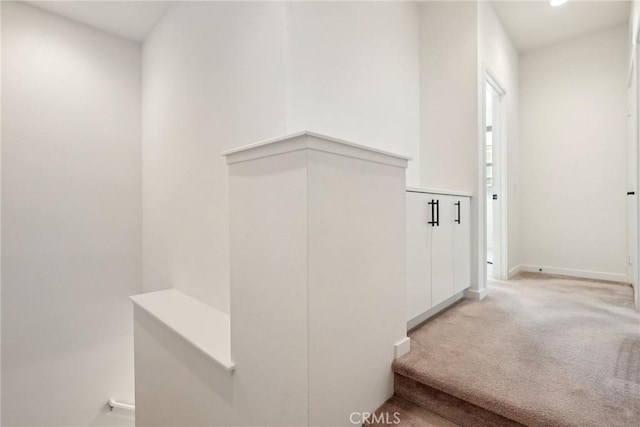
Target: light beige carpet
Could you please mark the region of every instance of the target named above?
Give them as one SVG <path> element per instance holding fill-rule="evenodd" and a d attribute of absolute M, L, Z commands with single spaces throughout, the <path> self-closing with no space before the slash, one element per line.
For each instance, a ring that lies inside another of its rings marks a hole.
<path fill-rule="evenodd" d="M 395 372 L 528 426 L 625 426 L 640 427 L 640 314 L 633 309 L 632 290 L 630 286 L 531 274 L 506 282 L 490 282 L 488 296 L 480 302 L 464 301 L 410 333 L 412 352 L 393 363 Z"/>
<path fill-rule="evenodd" d="M 362 426 L 373 427 L 380 427 L 393 425 L 397 425 L 401 427 L 458 427 L 460 426 L 434 413 L 396 396 L 394 396 L 376 411 L 376 415 L 371 418 L 370 422 L 365 422 Z"/>

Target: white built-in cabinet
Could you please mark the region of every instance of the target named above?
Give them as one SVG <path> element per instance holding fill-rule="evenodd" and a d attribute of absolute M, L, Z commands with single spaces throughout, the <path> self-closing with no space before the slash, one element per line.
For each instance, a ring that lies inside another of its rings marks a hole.
<path fill-rule="evenodd" d="M 462 291 L 470 286 L 470 232 L 470 197 L 466 195 L 447 194 L 428 192 L 416 189 L 411 189 L 406 192 L 407 261 L 407 319 L 409 328 L 418 324 L 462 297 Z"/>

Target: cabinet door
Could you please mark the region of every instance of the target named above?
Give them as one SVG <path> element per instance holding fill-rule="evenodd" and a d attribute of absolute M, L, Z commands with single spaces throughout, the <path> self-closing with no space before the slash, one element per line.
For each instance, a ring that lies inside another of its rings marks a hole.
<path fill-rule="evenodd" d="M 428 224 L 430 212 L 428 204 L 429 198 L 427 194 L 422 193 L 406 192 L 406 222 L 407 236 L 406 240 L 407 246 L 406 254 L 407 260 L 407 320 L 410 320 L 428 310 L 431 306 L 431 260 Z"/>
<path fill-rule="evenodd" d="M 453 238 L 454 214 L 454 201 L 452 196 L 432 195 L 431 198 L 437 202 L 437 224 L 429 227 L 431 238 L 431 258 L 432 262 L 431 275 L 431 307 L 435 306 L 454 295 L 453 276 Z"/>
<path fill-rule="evenodd" d="M 470 211 L 470 199 L 466 197 L 455 198 L 455 202 L 460 204 L 454 206 L 456 219 L 453 226 L 454 278 L 454 293 L 457 293 L 469 287 L 471 275 L 470 272 L 471 244 Z"/>

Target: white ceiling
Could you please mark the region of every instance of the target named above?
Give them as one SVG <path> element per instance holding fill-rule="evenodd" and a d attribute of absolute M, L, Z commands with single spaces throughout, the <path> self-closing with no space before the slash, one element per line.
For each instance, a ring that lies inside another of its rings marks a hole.
<path fill-rule="evenodd" d="M 78 1 L 27 1 L 26 2 L 41 8 L 122 37 L 139 42 L 144 40 L 164 13 L 170 3 L 169 1 L 156 1 L 152 0 L 144 1 L 119 0 L 113 1 L 88 0 Z"/>
<path fill-rule="evenodd" d="M 503 25 L 517 48 L 521 52 L 532 50 L 575 37 L 618 25 L 629 21 L 630 11 L 630 2 L 613 0 L 590 1 L 580 0 L 571 0 L 562 6 L 551 7 L 548 0 L 532 1 L 512 1 L 492 1 L 493 6 Z"/>
<path fill-rule="evenodd" d="M 563 6 L 551 7 L 548 0 L 523 1 L 519 0 L 495 0 L 491 3 L 518 50 L 523 52 L 542 47 L 564 40 L 627 22 L 630 14 L 630 2 L 618 0 L 571 0 Z M 29 3 L 41 8 L 134 41 L 143 41 L 148 35 L 169 6 L 170 1 L 140 0 L 136 1 L 126 0 L 40 1 L 24 0 Z"/>

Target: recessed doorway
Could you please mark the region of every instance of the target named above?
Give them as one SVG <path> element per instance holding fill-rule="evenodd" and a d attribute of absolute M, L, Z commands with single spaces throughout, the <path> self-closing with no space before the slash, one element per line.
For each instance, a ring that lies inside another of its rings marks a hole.
<path fill-rule="evenodd" d="M 486 240 L 486 269 L 488 278 L 507 279 L 505 270 L 506 260 L 506 246 L 503 240 L 505 236 L 504 223 L 506 221 L 505 202 L 505 152 L 503 109 L 504 98 L 506 93 L 498 81 L 487 71 L 485 90 L 484 161 L 485 208 L 486 228 L 485 232 Z"/>

